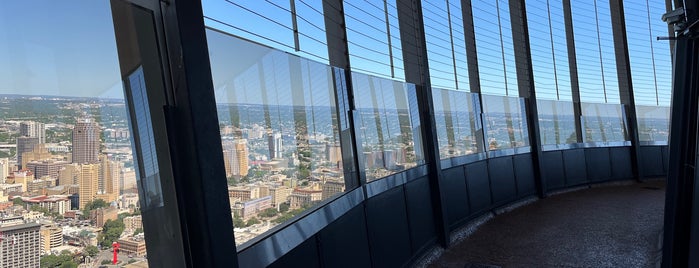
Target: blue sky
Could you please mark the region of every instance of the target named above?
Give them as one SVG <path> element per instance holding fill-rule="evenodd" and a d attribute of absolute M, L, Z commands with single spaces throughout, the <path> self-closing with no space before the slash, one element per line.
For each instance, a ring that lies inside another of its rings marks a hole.
<path fill-rule="evenodd" d="M 35 1 L 4 1 L 0 10 L 0 63 L 0 93 L 17 93 L 39 95 L 122 97 L 120 78 L 109 1 Z M 203 5 L 207 25 L 224 31 L 326 64 L 327 56 L 321 0 L 296 0 L 299 32 L 299 51 L 295 50 L 291 21 L 289 1 L 242 1 L 204 0 Z M 402 79 L 402 53 L 399 39 L 395 1 L 387 1 L 388 17 L 383 14 L 383 1 L 363 0 L 346 0 L 345 6 L 351 62 L 354 69 L 380 76 Z M 626 1 L 627 32 L 630 41 L 631 67 L 639 104 L 669 105 L 669 51 L 667 43 L 648 38 L 667 34 L 659 18 L 663 10 L 663 1 L 655 0 L 650 3 L 651 17 L 649 21 L 645 1 Z M 600 13 L 599 26 L 602 36 L 598 44 L 593 6 L 588 0 L 573 0 L 572 4 L 582 101 L 603 102 L 602 76 L 608 102 L 618 103 L 618 90 L 610 34 L 609 4 L 607 0 L 595 0 Z M 560 0 L 527 0 L 535 82 L 540 98 L 571 100 Z M 516 71 L 513 57 L 508 5 L 505 0 L 494 1 L 472 1 L 482 91 L 487 94 L 504 95 L 506 85 L 509 95 L 517 95 Z M 428 37 L 428 51 L 434 87 L 468 90 L 469 83 L 463 43 L 460 1 L 449 1 L 423 0 L 425 30 Z M 450 39 L 448 26 L 450 21 L 454 38 Z M 551 21 L 544 12 L 551 12 Z M 452 12 L 447 16 L 447 6 Z M 660 94 L 655 95 L 656 85 Z M 504 38 L 499 39 L 501 30 Z M 454 75 L 454 61 L 457 67 Z M 551 44 L 553 35 L 553 55 Z"/>
<path fill-rule="evenodd" d="M 109 1 L 63 1 L 33 0 L 31 1 L 3 1 L 0 10 L 0 71 L 0 93 L 43 95 L 123 97 L 118 66 L 117 54 Z"/>

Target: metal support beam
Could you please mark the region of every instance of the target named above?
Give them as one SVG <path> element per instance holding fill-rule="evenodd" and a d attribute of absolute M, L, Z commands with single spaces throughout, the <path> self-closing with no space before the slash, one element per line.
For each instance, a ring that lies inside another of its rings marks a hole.
<path fill-rule="evenodd" d="M 333 71 L 333 77 L 336 88 L 336 94 L 337 110 L 339 125 L 340 139 L 342 151 L 344 175 L 345 179 L 346 189 L 352 189 L 366 182 L 365 174 L 363 171 L 363 164 L 359 160 L 359 156 L 357 150 L 361 151 L 359 138 L 356 134 L 354 115 L 355 110 L 353 89 L 351 83 L 351 77 L 348 47 L 346 34 L 344 8 L 342 0 L 324 0 L 323 6 L 329 62 L 332 67 L 336 67 Z"/>
<path fill-rule="evenodd" d="M 238 267 L 237 254 L 233 234 L 222 149 L 217 111 L 201 2 L 197 1 L 170 0 L 166 2 L 160 1 L 167 46 L 167 54 L 170 61 L 170 75 L 173 87 L 167 89 L 173 100 L 167 110 L 173 120 L 169 120 L 168 132 L 174 134 L 175 138 L 171 143 L 175 182 L 178 189 L 178 198 L 183 201 L 179 208 L 184 217 L 184 229 L 189 250 L 188 267 Z M 180 166 L 187 168 L 176 168 Z"/>
<path fill-rule="evenodd" d="M 565 25 L 567 50 L 570 75 L 571 89 L 574 112 L 574 117 L 576 132 L 576 139 L 578 143 L 583 143 L 583 130 L 581 120 L 582 113 L 581 106 L 579 84 L 577 69 L 577 63 L 575 47 L 574 32 L 572 17 L 571 5 L 570 0 L 563 0 L 563 6 Z"/>
<path fill-rule="evenodd" d="M 540 197 L 546 197 L 546 184 L 541 175 L 542 161 L 540 157 L 542 153 L 537 104 L 536 99 L 536 91 L 533 77 L 529 35 L 528 30 L 526 8 L 524 0 L 510 0 L 509 6 L 516 67 L 519 96 L 525 99 L 525 106 L 532 160 L 537 192 Z"/>
<path fill-rule="evenodd" d="M 424 155 L 428 167 L 430 188 L 435 214 L 435 221 L 439 244 L 446 248 L 450 245 L 449 230 L 447 223 L 445 201 L 441 184 L 443 179 L 440 160 L 437 133 L 434 121 L 434 111 L 427 56 L 421 0 L 397 0 L 397 7 L 402 50 L 405 67 L 406 82 L 415 84 L 417 89 L 417 99 L 420 117 Z"/>
<path fill-rule="evenodd" d="M 643 176 L 640 169 L 640 148 L 636 110 L 632 80 L 630 65 L 629 52 L 627 40 L 625 20 L 623 4 L 623 0 L 610 0 L 610 11 L 612 23 L 613 38 L 614 44 L 616 65 L 619 88 L 620 101 L 624 108 L 624 112 L 627 127 L 626 130 L 626 136 L 631 142 L 631 157 L 632 171 L 633 175 L 637 180 L 641 180 Z"/>

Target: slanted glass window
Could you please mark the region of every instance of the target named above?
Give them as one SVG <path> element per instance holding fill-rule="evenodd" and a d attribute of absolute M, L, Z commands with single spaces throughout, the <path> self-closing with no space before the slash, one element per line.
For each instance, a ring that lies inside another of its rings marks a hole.
<path fill-rule="evenodd" d="M 494 1 L 472 1 L 472 6 L 474 27 L 481 91 L 484 94 L 514 96 L 518 96 L 518 89 L 516 68 L 509 8 L 509 1 L 501 0 Z"/>
<path fill-rule="evenodd" d="M 608 0 L 572 0 L 571 4 L 577 69 L 581 102 L 602 103 L 620 103 L 619 90 L 611 23 L 610 5 Z"/>
<path fill-rule="evenodd" d="M 622 104 L 596 103 L 581 103 L 582 116 L 583 138 L 583 142 L 590 142 L 599 143 L 625 141 L 628 140 L 628 137 L 625 118 Z"/>
<path fill-rule="evenodd" d="M 665 10 L 664 1 L 646 1 L 635 1 L 624 3 L 624 9 L 631 74 L 638 124 L 639 140 L 644 141 L 650 141 L 667 142 L 669 131 L 669 123 L 672 77 L 672 66 L 669 41 L 658 41 L 656 37 L 669 35 L 667 24 L 660 19 Z"/>
<path fill-rule="evenodd" d="M 480 118 L 480 107 L 478 94 L 462 91 L 432 88 L 434 108 L 434 114 L 439 146 L 440 158 L 445 159 L 453 157 L 484 152 L 483 139 L 483 130 Z"/>
<path fill-rule="evenodd" d="M 202 3 L 205 25 L 224 32 L 229 33 L 285 51 L 322 62 L 328 62 L 328 54 L 322 0 L 259 1 L 204 0 Z"/>
<path fill-rule="evenodd" d="M 424 27 L 427 50 L 427 57 L 429 62 L 430 82 L 432 86 L 437 87 L 451 89 L 457 89 L 469 91 L 469 87 L 468 66 L 466 60 L 466 55 L 464 31 L 461 7 L 460 1 L 450 1 L 430 0 L 422 2 Z"/>
<path fill-rule="evenodd" d="M 417 166 L 424 163 L 419 117 L 417 103 L 416 89 L 414 85 L 357 73 L 353 73 L 352 76 L 357 114 L 355 119 L 360 131 L 357 135 L 361 143 L 362 150 L 359 154 L 360 161 L 364 164 L 367 182 L 377 179 Z"/>
<path fill-rule="evenodd" d="M 399 29 L 396 1 L 392 0 L 377 1 L 373 0 L 351 1 L 343 1 L 348 46 L 351 70 L 404 80 L 405 75 Z"/>
<path fill-rule="evenodd" d="M 495 150 L 506 149 L 529 146 L 529 139 L 524 102 L 523 98 L 503 96 L 485 95 L 481 95 L 483 106 L 483 118 L 486 134 L 486 139 L 488 150 Z"/>
<path fill-rule="evenodd" d="M 245 248 L 249 241 L 266 233 L 275 226 L 286 222 L 322 201 L 337 195 L 345 191 L 345 182 L 339 136 L 334 82 L 331 67 L 243 40 L 208 28 L 207 36 L 218 111 L 226 171 L 228 178 L 228 189 L 236 243 L 244 245 L 238 249 Z"/>

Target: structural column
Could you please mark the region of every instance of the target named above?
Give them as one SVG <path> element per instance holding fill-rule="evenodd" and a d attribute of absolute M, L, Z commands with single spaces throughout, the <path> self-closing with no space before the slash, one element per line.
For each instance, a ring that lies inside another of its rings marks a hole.
<path fill-rule="evenodd" d="M 534 168 L 535 181 L 538 195 L 542 198 L 546 196 L 546 185 L 541 175 L 541 170 L 542 164 L 541 160 L 542 148 L 540 142 L 540 135 L 536 95 L 532 69 L 530 45 L 525 5 L 524 0 L 509 0 L 510 19 L 512 30 L 517 77 L 519 96 L 525 99 L 526 116 L 528 125 L 529 140 Z"/>
<path fill-rule="evenodd" d="M 625 109 L 626 131 L 626 136 L 631 142 L 631 160 L 633 176 L 639 180 L 644 176 L 640 171 L 640 156 L 639 158 L 640 149 L 636 111 L 632 81 L 630 66 L 629 53 L 626 34 L 626 29 L 624 12 L 622 0 L 610 0 L 610 11 L 611 15 L 613 36 L 617 73 L 619 84 L 619 88 L 620 100 Z"/>
<path fill-rule="evenodd" d="M 354 115 L 355 108 L 353 91 L 351 83 L 351 76 L 346 30 L 343 2 L 342 0 L 324 0 L 323 3 L 323 9 L 328 50 L 329 64 L 333 67 L 333 78 L 336 89 L 336 94 L 337 111 L 342 152 L 344 174 L 346 187 L 349 190 L 367 182 L 363 170 L 364 166 L 356 152 L 361 150 L 361 142 L 358 142 L 356 133 Z"/>
<path fill-rule="evenodd" d="M 577 69 L 577 63 L 575 47 L 574 33 L 574 29 L 572 21 L 572 13 L 570 0 L 562 0 L 563 6 L 565 26 L 567 50 L 568 59 L 570 74 L 570 79 L 574 114 L 574 118 L 576 133 L 576 139 L 578 143 L 584 142 L 583 137 L 583 130 L 581 120 L 582 113 L 580 96 L 579 83 Z"/>
<path fill-rule="evenodd" d="M 427 56 L 421 0 L 397 0 L 397 9 L 406 81 L 416 85 L 418 105 L 420 118 L 425 161 L 428 165 L 429 179 L 431 193 L 435 214 L 435 220 L 439 243 L 445 248 L 450 244 L 449 229 L 447 223 L 445 202 L 441 185 L 442 175 L 436 128 L 434 120 L 434 111 Z"/>

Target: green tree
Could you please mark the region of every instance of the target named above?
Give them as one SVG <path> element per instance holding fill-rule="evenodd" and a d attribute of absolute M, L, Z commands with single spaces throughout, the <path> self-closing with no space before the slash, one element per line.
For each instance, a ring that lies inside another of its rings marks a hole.
<path fill-rule="evenodd" d="M 108 207 L 109 205 L 107 202 L 101 199 L 94 199 L 96 200 L 87 203 L 83 209 L 83 218 L 86 219 L 90 217 L 90 212 L 93 210 L 101 208 Z"/>
<path fill-rule="evenodd" d="M 92 257 L 96 256 L 99 252 L 98 248 L 96 246 L 90 245 L 86 247 L 85 248 L 84 252 L 89 256 Z"/>
<path fill-rule="evenodd" d="M 40 268 L 53 268 L 57 267 L 66 268 L 76 268 L 78 265 L 74 262 L 72 254 L 68 251 L 64 251 L 59 255 L 45 255 L 40 258 Z"/>
<path fill-rule="evenodd" d="M 125 228 L 125 226 L 123 222 L 119 220 L 107 220 L 104 225 L 102 232 L 98 239 L 100 244 L 103 248 L 107 248 L 111 247 L 112 243 L 118 240 Z"/>
<path fill-rule="evenodd" d="M 139 228 L 135 229 L 135 230 L 133 234 L 135 236 L 141 233 L 143 233 L 143 229 L 142 228 Z"/>
<path fill-rule="evenodd" d="M 281 203 L 279 206 L 279 211 L 283 213 L 283 212 L 287 212 L 289 210 L 290 206 L 288 203 Z"/>
<path fill-rule="evenodd" d="M 276 209 L 272 208 L 268 208 L 259 213 L 260 216 L 266 218 L 272 217 L 276 215 L 277 215 L 278 211 Z"/>
<path fill-rule="evenodd" d="M 249 219 L 246 224 L 246 226 L 250 226 L 255 224 L 259 224 L 260 222 L 257 218 L 253 217 L 254 218 Z"/>
<path fill-rule="evenodd" d="M 101 265 L 107 265 L 112 264 L 112 261 L 110 260 L 103 260 L 101 263 Z"/>
<path fill-rule="evenodd" d="M 13 199 L 13 205 L 24 206 L 27 204 L 19 197 Z"/>
<path fill-rule="evenodd" d="M 245 227 L 245 222 L 239 217 L 233 217 L 233 226 L 236 227 Z"/>

